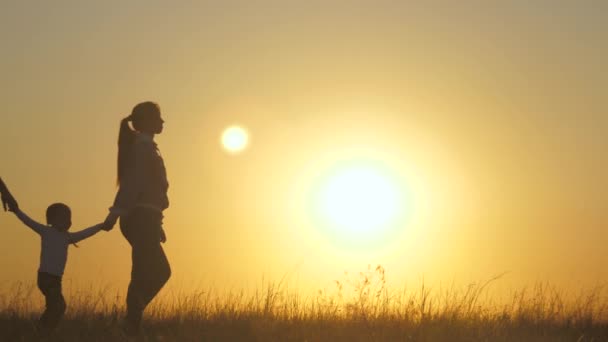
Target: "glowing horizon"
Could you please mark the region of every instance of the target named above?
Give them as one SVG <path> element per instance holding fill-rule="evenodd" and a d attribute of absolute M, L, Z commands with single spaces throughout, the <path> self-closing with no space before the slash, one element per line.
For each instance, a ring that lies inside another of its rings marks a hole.
<path fill-rule="evenodd" d="M 506 282 L 519 284 L 545 280 L 562 285 L 608 281 L 604 243 L 608 238 L 606 127 L 608 123 L 605 98 L 608 21 L 604 20 L 608 5 L 602 3 L 560 4 L 549 1 L 475 4 L 391 2 L 321 2 L 303 3 L 238 1 L 229 3 L 188 2 L 178 5 L 135 1 L 127 3 L 14 3 L 0 12 L 0 34 L 4 37 L 0 150 L 2 160 L 0 174 L 28 214 L 41 221 L 50 202 L 66 202 L 72 209 L 75 230 L 103 220 L 116 192 L 116 143 L 120 121 L 139 101 L 158 101 L 167 125 L 156 141 L 168 167 L 170 206 L 163 219 L 168 236 L 166 248 L 175 275 L 172 281 L 185 288 L 211 284 L 235 287 L 295 273 L 301 288 L 321 288 L 345 272 L 357 272 L 370 265 L 383 265 L 392 283 L 401 284 L 424 279 L 434 283 L 484 279 L 509 271 Z M 130 251 L 119 231 L 99 235 L 70 252 L 65 281 L 96 283 L 101 276 L 124 289 L 129 277 Z M 39 240 L 8 214 L 0 213 L 6 257 L 0 260 L 4 283 L 33 280 L 39 255 Z"/>

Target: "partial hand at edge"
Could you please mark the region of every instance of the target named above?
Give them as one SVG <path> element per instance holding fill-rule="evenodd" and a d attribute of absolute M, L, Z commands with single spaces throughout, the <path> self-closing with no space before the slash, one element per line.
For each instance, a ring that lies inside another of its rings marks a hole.
<path fill-rule="evenodd" d="M 17 211 L 19 207 L 17 202 L 10 192 L 1 178 L 0 179 L 0 197 L 4 211 L 8 211 L 15 212 Z"/>

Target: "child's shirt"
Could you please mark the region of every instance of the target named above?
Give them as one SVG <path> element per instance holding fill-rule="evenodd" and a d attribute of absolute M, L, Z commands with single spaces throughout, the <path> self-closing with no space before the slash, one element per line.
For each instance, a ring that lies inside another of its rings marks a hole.
<path fill-rule="evenodd" d="M 94 235 L 101 230 L 103 224 L 99 224 L 77 232 L 61 232 L 52 227 L 38 223 L 29 217 L 19 209 L 15 213 L 22 222 L 41 236 L 41 248 L 39 272 L 43 272 L 62 277 L 66 265 L 68 253 L 68 248 L 71 243 L 76 243 Z"/>

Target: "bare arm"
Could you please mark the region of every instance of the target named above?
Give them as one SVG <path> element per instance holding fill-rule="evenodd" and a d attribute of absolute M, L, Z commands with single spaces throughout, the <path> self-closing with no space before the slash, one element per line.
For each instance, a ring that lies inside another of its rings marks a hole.
<path fill-rule="evenodd" d="M 43 233 L 44 229 L 48 228 L 44 225 L 35 221 L 25 214 L 21 209 L 17 208 L 13 211 L 19 220 L 34 231 L 40 235 Z"/>
<path fill-rule="evenodd" d="M 85 229 L 77 232 L 69 233 L 70 241 L 72 243 L 76 243 L 92 236 L 99 232 L 103 227 L 105 225 L 102 223 Z"/>

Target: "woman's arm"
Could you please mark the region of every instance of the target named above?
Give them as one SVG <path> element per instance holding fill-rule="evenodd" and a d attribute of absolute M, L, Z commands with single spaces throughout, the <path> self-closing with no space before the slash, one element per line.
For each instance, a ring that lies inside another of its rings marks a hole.
<path fill-rule="evenodd" d="M 104 222 L 77 232 L 69 233 L 70 241 L 72 243 L 76 243 L 92 236 L 99 232 L 104 226 Z"/>
<path fill-rule="evenodd" d="M 114 203 L 110 210 L 113 213 L 120 215 L 127 213 L 135 206 L 137 200 L 145 185 L 145 181 L 150 168 L 150 163 L 154 154 L 153 146 L 145 143 L 138 143 L 136 142 L 133 147 L 131 161 L 128 166 L 123 179 L 121 179 L 120 187 L 116 195 Z"/>

